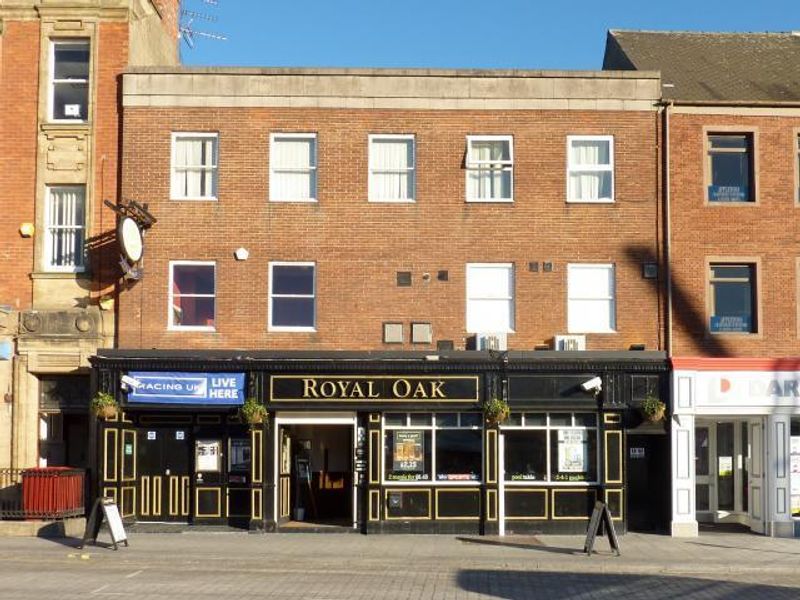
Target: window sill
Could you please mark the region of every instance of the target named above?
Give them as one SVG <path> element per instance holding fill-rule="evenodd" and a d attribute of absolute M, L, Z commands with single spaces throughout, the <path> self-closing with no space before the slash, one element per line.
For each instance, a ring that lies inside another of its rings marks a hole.
<path fill-rule="evenodd" d="M 611 335 L 620 333 L 616 330 L 594 330 L 574 331 L 568 330 L 566 335 Z"/>
<path fill-rule="evenodd" d="M 706 198 L 705 203 L 707 206 L 722 207 L 728 206 L 741 207 L 758 206 L 759 204 L 758 199 L 750 201 L 713 201 Z"/>
<path fill-rule="evenodd" d="M 169 201 L 188 201 L 192 202 L 205 201 L 209 201 L 214 202 L 218 201 L 218 197 L 175 197 L 171 196 Z"/>
<path fill-rule="evenodd" d="M 81 271 L 39 271 L 30 273 L 30 278 L 34 280 L 40 279 L 44 280 L 49 279 L 76 279 L 91 280 L 91 273 L 86 270 Z"/>
<path fill-rule="evenodd" d="M 270 326 L 268 328 L 268 332 L 273 332 L 280 333 L 284 332 L 295 333 L 313 333 L 317 332 L 317 329 L 313 327 L 278 327 Z"/>
<path fill-rule="evenodd" d="M 417 200 L 412 198 L 410 199 L 368 199 L 368 203 L 381 204 L 415 204 Z"/>
<path fill-rule="evenodd" d="M 569 199 L 569 197 L 566 201 L 567 204 L 614 204 L 616 200 L 612 199 L 599 199 L 595 200 L 579 199 Z"/>
<path fill-rule="evenodd" d="M 178 326 L 169 326 L 166 331 L 173 332 L 216 332 L 216 329 L 214 327 L 194 326 L 186 326 L 182 327 Z"/>
<path fill-rule="evenodd" d="M 466 198 L 466 203 L 491 204 L 498 204 L 496 203 L 505 204 L 513 204 L 514 200 L 513 198 L 507 199 L 492 199 L 482 198 L 476 199 L 470 198 Z"/>
<path fill-rule="evenodd" d="M 763 334 L 760 332 L 716 332 L 706 331 L 706 337 L 710 338 L 721 337 L 742 337 L 754 339 L 759 339 L 763 338 Z"/>
<path fill-rule="evenodd" d="M 319 202 L 316 198 L 304 199 L 289 199 L 269 198 L 269 203 L 298 203 L 311 204 Z"/>
<path fill-rule="evenodd" d="M 57 131 L 61 130 L 66 131 L 73 131 L 76 129 L 84 130 L 88 132 L 92 127 L 92 122 L 85 120 L 49 120 L 40 124 L 40 129 L 43 131 Z"/>

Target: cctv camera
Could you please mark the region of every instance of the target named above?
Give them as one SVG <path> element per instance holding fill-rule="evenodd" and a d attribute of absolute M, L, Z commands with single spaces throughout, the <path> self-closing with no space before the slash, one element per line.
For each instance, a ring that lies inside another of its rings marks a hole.
<path fill-rule="evenodd" d="M 585 391 L 593 391 L 596 393 L 600 391 L 602 387 L 602 379 L 599 377 L 594 377 L 588 380 L 581 384 L 582 389 Z"/>
<path fill-rule="evenodd" d="M 139 388 L 142 384 L 139 380 L 133 378 L 127 375 L 123 375 L 121 378 L 122 387 L 125 389 L 131 388 L 135 390 L 135 389 Z"/>

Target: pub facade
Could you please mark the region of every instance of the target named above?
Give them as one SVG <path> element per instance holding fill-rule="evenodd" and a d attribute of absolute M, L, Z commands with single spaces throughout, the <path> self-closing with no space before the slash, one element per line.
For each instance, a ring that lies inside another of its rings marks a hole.
<path fill-rule="evenodd" d="M 107 350 L 93 359 L 96 388 L 117 395 L 122 410 L 116 419 L 96 422 L 96 493 L 117 499 L 123 518 L 137 524 L 222 525 L 268 531 L 336 531 L 499 534 L 510 533 L 581 533 L 596 499 L 607 502 L 620 531 L 626 531 L 630 517 L 637 523 L 667 523 L 668 513 L 628 484 L 628 446 L 641 446 L 642 423 L 635 406 L 646 394 L 661 393 L 667 382 L 664 355 L 654 352 L 560 353 L 546 352 L 375 353 L 171 352 Z M 269 409 L 262 424 L 242 424 L 238 410 L 247 397 L 255 397 Z M 501 425 L 487 421 L 484 408 L 490 398 L 506 398 L 512 412 Z M 645 435 L 666 438 L 665 429 Z"/>

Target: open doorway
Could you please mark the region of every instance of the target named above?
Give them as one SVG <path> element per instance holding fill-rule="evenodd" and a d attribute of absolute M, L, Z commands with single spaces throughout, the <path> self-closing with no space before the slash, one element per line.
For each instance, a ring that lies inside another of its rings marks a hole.
<path fill-rule="evenodd" d="M 354 522 L 353 501 L 353 424 L 301 423 L 287 423 L 279 427 L 279 513 L 282 528 L 297 528 L 327 526 L 352 527 Z"/>

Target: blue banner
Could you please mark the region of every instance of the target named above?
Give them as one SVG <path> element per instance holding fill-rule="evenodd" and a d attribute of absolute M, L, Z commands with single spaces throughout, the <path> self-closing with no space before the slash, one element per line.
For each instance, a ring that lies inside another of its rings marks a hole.
<path fill-rule="evenodd" d="M 710 201 L 726 202 L 741 202 L 748 201 L 748 188 L 740 186 L 724 186 L 710 185 L 708 188 Z"/>
<path fill-rule="evenodd" d="M 244 401 L 245 373 L 141 372 L 129 372 L 127 376 L 135 381 L 128 384 L 129 389 L 127 397 L 129 403 L 196 405 L 242 405 Z"/>
<path fill-rule="evenodd" d="M 751 333 L 751 320 L 749 315 L 727 315 L 725 316 L 711 316 L 710 325 L 711 332 L 716 333 Z"/>

